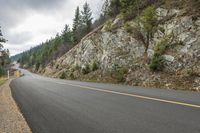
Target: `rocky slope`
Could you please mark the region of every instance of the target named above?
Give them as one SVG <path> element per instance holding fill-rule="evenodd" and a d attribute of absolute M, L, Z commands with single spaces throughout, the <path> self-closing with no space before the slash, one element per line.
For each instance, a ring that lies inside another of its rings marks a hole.
<path fill-rule="evenodd" d="M 59 59 L 50 64 L 44 69 L 40 69 L 39 72 L 44 74 L 44 75 L 69 79 L 87 80 L 107 82 L 120 82 L 125 84 L 142 86 L 147 87 L 155 87 L 173 89 L 185 89 L 196 90 L 200 89 L 200 18 L 192 16 L 188 16 L 184 10 L 170 10 L 159 8 L 157 10 L 158 19 L 164 21 L 158 25 L 156 34 L 155 34 L 148 50 L 148 63 L 145 62 L 143 58 L 143 54 L 145 50 L 144 46 L 131 34 L 127 32 L 127 30 L 122 19 L 119 17 L 100 27 L 88 35 L 76 46 Z M 167 48 L 162 56 L 165 58 L 164 66 L 162 71 L 157 71 L 157 72 L 150 70 L 149 65 L 154 55 L 158 43 L 168 37 L 170 41 L 169 42 Z M 128 22 L 131 25 L 135 25 L 135 20 Z M 171 37 L 172 33 L 174 37 Z"/>

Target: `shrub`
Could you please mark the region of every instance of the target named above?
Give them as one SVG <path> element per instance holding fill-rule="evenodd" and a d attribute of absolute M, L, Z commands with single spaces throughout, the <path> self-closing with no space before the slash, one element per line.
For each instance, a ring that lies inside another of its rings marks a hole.
<path fill-rule="evenodd" d="M 164 62 L 165 60 L 163 56 L 159 54 L 155 53 L 157 54 L 154 54 L 153 58 L 150 65 L 150 69 L 154 71 L 162 71 L 164 67 Z"/>
<path fill-rule="evenodd" d="M 111 19 L 109 20 L 105 23 L 105 30 L 108 31 L 112 31 L 112 20 Z"/>
<path fill-rule="evenodd" d="M 163 39 L 155 45 L 154 49 L 154 53 L 153 58 L 150 65 L 150 69 L 154 71 L 162 71 L 164 67 L 164 64 L 165 60 L 163 56 L 162 56 L 170 46 L 173 41 L 173 34 L 171 34 L 166 36 Z"/>
<path fill-rule="evenodd" d="M 164 34 L 165 33 L 165 29 L 162 27 L 157 28 Z"/>
<path fill-rule="evenodd" d="M 2 67 L 0 67 L 0 76 L 2 76 L 6 74 L 6 72 L 4 68 Z"/>
<path fill-rule="evenodd" d="M 75 78 L 74 73 L 73 75 L 73 71 L 72 73 L 71 71 L 69 75 L 70 79 L 74 80 Z"/>
<path fill-rule="evenodd" d="M 91 69 L 93 71 L 95 71 L 99 69 L 99 64 L 96 60 L 92 62 Z"/>
<path fill-rule="evenodd" d="M 154 49 L 155 53 L 162 54 L 160 55 L 164 54 L 165 51 L 169 48 L 173 41 L 173 36 L 175 35 L 171 34 L 168 34 L 170 35 L 165 36 L 162 40 L 155 45 Z"/>
<path fill-rule="evenodd" d="M 70 69 L 71 72 L 73 72 L 81 69 L 77 64 L 75 65 L 73 65 Z"/>
<path fill-rule="evenodd" d="M 117 82 L 125 82 L 125 76 L 128 72 L 128 69 L 124 67 L 120 67 L 118 64 L 114 64 L 112 68 L 112 72 L 111 73 L 113 78 L 117 79 Z"/>
<path fill-rule="evenodd" d="M 200 77 L 200 74 L 199 73 L 195 71 L 193 67 L 191 67 L 188 71 L 187 69 L 187 74 L 191 77 Z"/>
<path fill-rule="evenodd" d="M 199 18 L 200 3 L 200 1 L 198 0 L 165 0 L 165 3 L 166 7 L 170 9 L 175 8 L 179 9 L 184 8 L 185 12 L 186 10 L 187 15 L 198 16 Z"/>
<path fill-rule="evenodd" d="M 66 72 L 63 72 L 60 77 L 60 79 L 65 79 L 66 77 Z"/>
<path fill-rule="evenodd" d="M 80 66 L 76 64 L 74 68 L 75 70 L 79 70 L 80 68 Z"/>
<path fill-rule="evenodd" d="M 164 41 L 162 41 L 156 44 L 154 49 L 155 53 L 162 54 L 160 55 L 164 54 L 164 53 L 166 50 L 168 46 L 167 47 L 167 43 L 165 39 Z"/>
<path fill-rule="evenodd" d="M 124 28 L 125 28 L 127 32 L 132 34 L 134 29 L 134 27 L 132 27 L 127 21 L 124 26 Z"/>
<path fill-rule="evenodd" d="M 141 18 L 140 16 L 140 21 L 142 24 L 145 31 L 146 32 L 151 34 L 156 32 L 155 31 L 157 28 L 157 21 L 156 8 L 154 6 L 150 6 L 146 8 L 142 13 Z"/>
<path fill-rule="evenodd" d="M 147 7 L 137 19 L 138 23 L 133 27 L 133 37 L 142 43 L 145 49 L 144 54 L 144 58 L 147 62 L 148 54 L 148 50 L 150 43 L 153 38 L 153 37 L 157 30 L 157 21 L 156 8 L 154 6 L 151 6 Z"/>
<path fill-rule="evenodd" d="M 56 67 L 57 70 L 59 68 L 59 64 L 57 64 Z"/>
<path fill-rule="evenodd" d="M 86 66 L 82 68 L 81 72 L 83 73 L 81 74 L 86 74 L 90 73 L 90 68 L 88 64 Z"/>
<path fill-rule="evenodd" d="M 160 3 L 163 0 L 120 0 L 121 2 L 121 11 L 123 14 L 125 20 L 130 20 L 134 18 L 138 15 L 138 17 L 140 13 L 141 15 L 141 11 L 145 9 L 147 7 L 152 5 L 156 5 Z"/>
<path fill-rule="evenodd" d="M 36 63 L 36 67 L 35 70 L 38 71 L 41 64 L 40 63 Z"/>

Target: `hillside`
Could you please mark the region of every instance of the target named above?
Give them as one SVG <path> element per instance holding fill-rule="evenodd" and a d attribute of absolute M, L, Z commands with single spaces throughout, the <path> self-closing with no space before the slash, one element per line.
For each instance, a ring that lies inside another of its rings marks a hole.
<path fill-rule="evenodd" d="M 175 8 L 175 5 L 169 8 L 165 5 L 161 4 L 141 8 L 141 12 L 139 16 L 127 20 L 120 14 L 115 17 L 110 18 L 107 22 L 84 37 L 78 44 L 65 54 L 56 60 L 52 60 L 49 64 L 44 67 L 40 66 L 37 70 L 33 66 L 31 70 L 48 76 L 66 79 L 105 82 L 120 83 L 137 86 L 152 87 L 172 89 L 195 90 L 200 90 L 200 22 L 199 13 L 194 10 L 188 13 L 188 8 L 184 7 L 184 3 L 182 3 L 182 7 Z"/>

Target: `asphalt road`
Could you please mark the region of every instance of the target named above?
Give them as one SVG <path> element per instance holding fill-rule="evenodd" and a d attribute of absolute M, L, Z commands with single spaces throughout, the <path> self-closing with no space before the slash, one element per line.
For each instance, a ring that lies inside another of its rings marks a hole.
<path fill-rule="evenodd" d="M 24 116 L 33 132 L 34 133 L 200 133 L 200 93 L 154 89 L 146 89 L 138 87 L 134 87 L 110 84 L 92 83 L 56 79 L 43 77 L 24 70 L 25 76 L 12 81 L 11 85 L 12 94 Z"/>

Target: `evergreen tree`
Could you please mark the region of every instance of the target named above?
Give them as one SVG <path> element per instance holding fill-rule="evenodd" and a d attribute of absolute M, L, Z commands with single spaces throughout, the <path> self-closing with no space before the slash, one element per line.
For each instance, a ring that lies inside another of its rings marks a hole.
<path fill-rule="evenodd" d="M 105 8 L 107 10 L 105 11 L 106 13 L 107 14 L 112 17 L 113 17 L 119 14 L 121 10 L 121 4 L 120 0 L 106 0 L 106 2 L 105 6 L 109 6 Z"/>
<path fill-rule="evenodd" d="M 83 11 L 81 12 L 82 16 L 82 22 L 85 27 L 85 30 L 86 34 L 90 32 L 92 28 L 92 21 L 93 17 L 92 19 L 92 13 L 88 3 L 86 2 L 83 6 Z"/>
<path fill-rule="evenodd" d="M 109 5 L 110 0 L 105 0 L 105 1 L 102 7 L 102 12 L 103 16 L 108 16 L 109 7 L 110 3 Z"/>
<path fill-rule="evenodd" d="M 10 63 L 9 54 L 9 50 L 5 50 L 3 47 L 3 44 L 1 44 L 6 42 L 6 41 L 3 37 L 1 30 L 1 26 L 0 29 L 0 54 L 1 52 L 0 59 L 0 76 L 4 75 L 6 71 L 5 69 L 7 64 L 8 65 Z"/>
<path fill-rule="evenodd" d="M 77 43 L 79 39 L 78 38 L 78 30 L 80 26 L 81 22 L 81 13 L 80 15 L 79 5 L 76 9 L 75 14 L 75 18 L 73 20 L 73 30 L 72 28 L 73 32 L 73 39 L 74 43 Z"/>
<path fill-rule="evenodd" d="M 148 55 L 148 50 L 150 43 L 150 41 L 152 41 L 154 35 L 157 28 L 157 19 L 156 10 L 154 6 L 150 6 L 144 10 L 141 15 L 138 19 L 139 19 L 138 21 L 138 25 L 136 27 L 135 26 L 133 30 L 134 34 L 133 32 L 134 37 L 144 45 L 145 49 L 144 56 L 146 60 Z"/>
<path fill-rule="evenodd" d="M 62 33 L 62 38 L 65 44 L 66 43 L 72 43 L 73 38 L 72 37 L 72 32 L 69 26 L 67 25 L 65 25 L 65 27 Z"/>
<path fill-rule="evenodd" d="M 0 51 L 4 50 L 3 49 L 3 44 L 1 44 L 6 42 L 6 41 L 3 37 L 1 30 L 1 25 L 0 28 Z"/>
<path fill-rule="evenodd" d="M 139 16 L 139 2 L 142 0 L 121 0 L 121 12 L 122 12 L 124 17 L 127 19 L 132 19 L 133 16 L 137 13 Z"/>
<path fill-rule="evenodd" d="M 76 8 L 75 14 L 75 18 L 73 20 L 73 31 L 76 31 L 78 27 L 80 24 L 81 20 L 81 16 L 79 6 Z"/>

